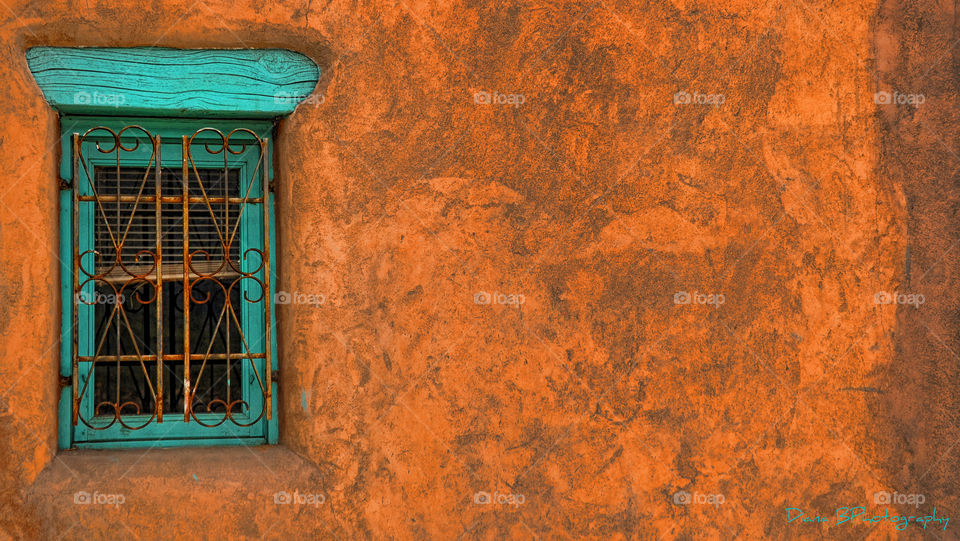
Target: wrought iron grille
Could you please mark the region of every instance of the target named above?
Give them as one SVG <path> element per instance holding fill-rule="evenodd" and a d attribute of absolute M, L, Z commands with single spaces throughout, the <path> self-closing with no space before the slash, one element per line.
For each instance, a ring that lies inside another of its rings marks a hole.
<path fill-rule="evenodd" d="M 72 421 L 100 431 L 119 423 L 123 428 L 136 431 L 166 418 L 213 428 L 227 422 L 248 427 L 264 418 L 272 419 L 270 243 L 268 140 L 243 127 L 227 133 L 207 127 L 179 139 L 179 168 L 163 167 L 161 137 L 136 124 L 117 131 L 101 126 L 73 135 L 73 294 Z"/>

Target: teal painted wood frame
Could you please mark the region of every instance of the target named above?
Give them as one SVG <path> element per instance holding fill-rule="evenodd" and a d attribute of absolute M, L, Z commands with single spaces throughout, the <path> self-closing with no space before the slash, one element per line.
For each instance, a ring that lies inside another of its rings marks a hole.
<path fill-rule="evenodd" d="M 313 92 L 322 71 L 311 59 L 300 53 L 279 49 L 192 50 L 151 47 L 137 48 L 81 48 L 33 47 L 26 52 L 28 65 L 49 104 L 60 113 L 82 115 L 117 115 L 171 117 L 235 118 L 274 118 L 287 115 Z"/>
<path fill-rule="evenodd" d="M 95 448 L 162 447 L 192 445 L 247 445 L 265 443 L 276 443 L 278 435 L 277 405 L 277 383 L 274 379 L 272 386 L 272 420 L 262 419 L 251 427 L 244 428 L 227 422 L 216 428 L 202 427 L 195 422 L 185 423 L 181 417 L 167 414 L 163 421 L 135 431 L 115 425 L 105 430 L 93 430 L 80 423 L 75 427 L 72 422 L 72 391 L 70 387 L 62 389 L 59 407 L 58 443 L 61 448 Z M 180 170 L 182 161 L 182 135 L 190 136 L 204 127 L 216 128 L 225 133 L 237 128 L 247 128 L 268 141 L 267 164 L 272 164 L 273 122 L 252 120 L 218 121 L 209 120 L 63 117 L 61 121 L 62 167 L 63 178 L 71 183 L 78 182 L 80 187 L 89 186 L 83 168 L 79 168 L 80 178 L 74 179 L 72 139 L 74 133 L 82 133 L 98 125 L 117 131 L 129 125 L 139 125 L 161 138 L 161 167 Z M 72 376 L 73 290 L 73 201 L 71 189 L 63 189 L 60 195 L 60 246 L 62 303 L 61 376 Z M 245 210 L 241 225 L 241 253 L 248 247 L 263 247 L 262 209 L 255 205 Z M 263 335 L 263 312 L 245 302 L 242 318 L 245 329 L 252 335 Z M 272 298 L 266 298 L 271 314 L 271 361 L 273 370 L 279 370 L 275 309 Z M 260 183 L 250 169 L 256 166 L 254 156 L 236 164 L 240 169 L 240 179 L 254 179 L 253 194 L 258 193 Z M 145 166 L 151 151 L 144 147 L 145 156 L 136 152 L 121 152 L 121 165 Z M 270 253 L 276 254 L 274 199 L 268 192 L 266 202 L 270 220 Z M 101 160 L 110 165 L 116 165 L 116 155 L 84 152 L 90 172 Z M 203 157 L 201 152 L 192 155 L 197 167 L 223 168 L 222 156 Z M 93 226 L 92 206 L 80 207 L 81 229 Z M 93 306 L 79 312 L 80 321 L 92 324 Z M 92 337 L 79 344 L 81 354 L 90 354 Z M 270 283 L 276 284 L 275 257 L 270 257 Z M 243 379 L 249 385 L 251 370 L 247 361 L 244 365 Z M 92 418 L 92 401 L 80 404 Z M 263 371 L 264 361 L 258 359 L 257 370 Z M 258 387 L 249 396 L 253 400 L 259 392 Z M 95 145 L 97 139 L 91 139 L 89 145 Z M 251 402 L 252 409 L 260 405 L 255 402 Z"/>

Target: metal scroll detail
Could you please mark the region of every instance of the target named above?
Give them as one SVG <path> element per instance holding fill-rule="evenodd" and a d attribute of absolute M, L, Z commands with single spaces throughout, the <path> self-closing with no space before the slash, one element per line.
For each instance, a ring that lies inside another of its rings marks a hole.
<path fill-rule="evenodd" d="M 135 431 L 170 418 L 213 428 L 227 422 L 248 427 L 271 415 L 271 313 L 269 205 L 265 204 L 269 188 L 268 141 L 244 127 L 227 133 L 206 127 L 180 140 L 181 167 L 162 169 L 160 137 L 137 125 L 116 131 L 101 126 L 73 136 L 73 295 L 73 422 L 99 431 L 117 425 Z"/>

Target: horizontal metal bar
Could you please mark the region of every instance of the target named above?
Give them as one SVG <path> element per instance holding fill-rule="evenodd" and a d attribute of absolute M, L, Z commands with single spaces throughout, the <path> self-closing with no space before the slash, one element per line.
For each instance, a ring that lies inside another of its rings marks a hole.
<path fill-rule="evenodd" d="M 80 195 L 79 200 L 85 202 L 93 202 L 98 201 L 102 202 L 141 203 L 151 203 L 155 201 L 155 196 L 111 195 L 101 195 L 97 196 L 85 195 Z M 247 199 L 240 197 L 211 197 L 207 198 L 200 196 L 189 196 L 188 202 L 197 204 L 202 203 L 221 204 L 225 203 L 234 204 L 242 204 L 245 202 L 249 204 L 259 204 L 263 203 L 263 198 L 251 198 Z M 174 204 L 183 202 L 183 196 L 161 196 L 160 203 L 169 203 Z"/>
<path fill-rule="evenodd" d="M 156 282 L 156 272 L 149 273 L 141 277 L 137 277 L 131 274 L 127 274 L 121 270 L 105 275 L 96 275 L 90 279 L 113 284 L 129 282 L 134 278 L 146 280 L 148 282 L 152 283 Z M 204 278 L 238 278 L 240 274 L 231 270 L 224 270 L 216 273 L 208 272 L 203 275 Z M 183 279 L 183 274 L 182 269 L 179 273 L 175 272 L 168 273 L 165 269 L 162 273 L 164 281 L 179 281 Z M 202 276 L 194 271 L 189 273 L 191 280 Z M 223 267 L 230 269 L 226 265 Z"/>
<path fill-rule="evenodd" d="M 78 361 L 83 362 L 126 362 L 154 362 L 158 359 L 156 355 L 144 355 L 140 356 L 134 355 L 102 355 L 100 356 L 79 356 Z M 211 353 L 210 355 L 196 354 L 190 354 L 190 360 L 226 360 L 228 356 L 223 353 Z M 233 353 L 229 355 L 230 360 L 239 359 L 262 359 L 266 357 L 265 353 L 255 353 L 251 354 L 237 353 Z M 184 354 L 165 354 L 161 356 L 163 361 L 184 361 Z"/>

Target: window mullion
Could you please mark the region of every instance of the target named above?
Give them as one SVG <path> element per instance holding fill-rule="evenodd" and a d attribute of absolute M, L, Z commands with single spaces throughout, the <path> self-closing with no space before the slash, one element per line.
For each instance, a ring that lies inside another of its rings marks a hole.
<path fill-rule="evenodd" d="M 80 219 L 79 214 L 80 158 L 80 133 L 73 133 L 73 213 L 73 273 L 74 279 L 73 296 L 71 300 L 73 317 L 72 342 L 72 422 L 74 426 L 78 426 L 79 414 L 79 312 L 80 304 L 77 296 L 80 292 L 80 236 L 79 231 Z"/>

